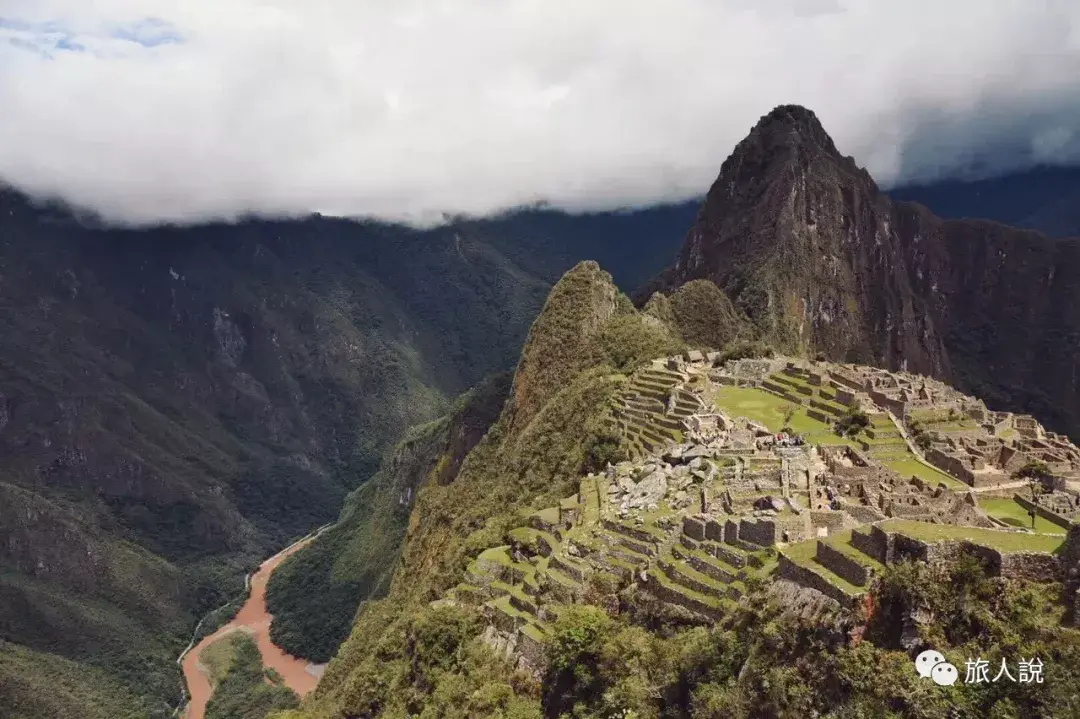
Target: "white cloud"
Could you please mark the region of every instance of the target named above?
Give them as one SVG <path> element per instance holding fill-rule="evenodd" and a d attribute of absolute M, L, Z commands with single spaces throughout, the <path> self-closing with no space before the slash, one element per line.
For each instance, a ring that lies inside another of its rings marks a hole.
<path fill-rule="evenodd" d="M 776 104 L 800 103 L 815 110 L 844 153 L 853 155 L 883 183 L 958 173 L 975 164 L 991 172 L 1037 161 L 1080 162 L 1080 4 L 1072 0 L 908 0 L 430 0 L 35 0 L 0 0 L 0 177 L 34 193 L 59 195 L 122 222 L 189 221 L 248 213 L 293 214 L 315 210 L 397 219 L 438 217 L 442 212 L 483 214 L 538 200 L 573 209 L 595 209 L 685 198 L 704 193 L 736 142 Z"/>

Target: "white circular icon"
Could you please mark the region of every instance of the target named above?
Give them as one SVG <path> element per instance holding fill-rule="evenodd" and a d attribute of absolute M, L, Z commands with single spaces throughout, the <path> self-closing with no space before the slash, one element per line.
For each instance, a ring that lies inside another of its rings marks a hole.
<path fill-rule="evenodd" d="M 940 662 L 934 666 L 931 672 L 931 676 L 934 682 L 940 686 L 950 686 L 956 683 L 958 679 L 958 671 L 956 667 L 946 662 Z"/>
<path fill-rule="evenodd" d="M 945 663 L 945 657 L 939 652 L 935 650 L 926 650 L 919 654 L 915 661 L 918 674 L 924 678 L 930 678 L 933 669 L 937 664 Z"/>

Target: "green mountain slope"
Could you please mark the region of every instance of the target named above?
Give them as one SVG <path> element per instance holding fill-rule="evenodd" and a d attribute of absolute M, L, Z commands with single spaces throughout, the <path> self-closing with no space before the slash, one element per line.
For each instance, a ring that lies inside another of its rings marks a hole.
<path fill-rule="evenodd" d="M 410 512 L 418 489 L 426 482 L 441 484 L 452 481 L 464 458 L 498 416 L 509 390 L 509 375 L 499 375 L 458 399 L 448 415 L 409 430 L 371 480 L 349 495 L 337 523 L 323 533 L 313 543 L 284 562 L 273 574 L 267 588 L 267 604 L 274 617 L 271 635 L 275 643 L 291 654 L 320 662 L 328 661 L 351 629 L 354 616 L 362 600 L 385 595 L 399 559 Z"/>
<path fill-rule="evenodd" d="M 639 314 L 595 263 L 583 263 L 564 276 L 552 291 L 531 330 L 515 375 L 512 392 L 498 421 L 468 455 L 452 482 L 427 481 L 418 491 L 401 556 L 387 598 L 363 605 L 351 634 L 332 663 L 313 700 L 311 716 L 419 712 L 432 692 L 455 692 L 456 682 L 481 682 L 479 701 L 504 708 L 518 705 L 510 688 L 513 672 L 468 642 L 482 627 L 477 618 L 429 608 L 428 604 L 459 582 L 470 559 L 524 520 L 524 515 L 574 491 L 581 468 L 595 461 L 595 449 L 605 441 L 604 415 L 607 401 L 625 380 L 625 373 L 656 353 L 676 351 L 684 345 L 672 328 Z M 414 683 L 406 644 L 431 641 L 425 661 L 445 664 L 445 657 L 456 657 L 438 673 L 437 686 Z M 469 657 L 464 666 L 454 664 Z"/>
<path fill-rule="evenodd" d="M 375 473 L 384 454 L 408 427 L 434 419 L 450 409 L 450 400 L 491 373 L 509 370 L 552 282 L 573 260 L 575 235 L 543 244 L 548 230 L 534 230 L 535 242 L 509 256 L 499 246 L 513 247 L 518 219 L 458 224 L 427 231 L 325 218 L 129 231 L 85 227 L 61 209 L 36 206 L 11 190 L 0 190 L 0 490 L 0 634 L 6 654 L 24 646 L 18 667 L 72 660 L 94 677 L 101 673 L 149 706 L 150 716 L 167 716 L 182 693 L 175 661 L 198 617 L 240 592 L 243 575 L 275 548 L 338 515 L 345 497 Z M 601 231 L 587 250 L 622 255 L 624 239 Z M 624 264 L 633 277 L 647 272 L 636 259 Z M 655 240 L 671 248 L 681 229 Z"/>

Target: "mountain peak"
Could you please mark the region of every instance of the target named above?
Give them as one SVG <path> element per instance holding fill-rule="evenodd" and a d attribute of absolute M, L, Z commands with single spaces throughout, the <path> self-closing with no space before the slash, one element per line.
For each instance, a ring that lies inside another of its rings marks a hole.
<path fill-rule="evenodd" d="M 780 105 L 762 117 L 751 132 L 751 136 L 762 136 L 776 143 L 804 146 L 815 146 L 836 157 L 841 157 L 832 139 L 825 130 L 817 116 L 813 111 L 798 105 Z"/>

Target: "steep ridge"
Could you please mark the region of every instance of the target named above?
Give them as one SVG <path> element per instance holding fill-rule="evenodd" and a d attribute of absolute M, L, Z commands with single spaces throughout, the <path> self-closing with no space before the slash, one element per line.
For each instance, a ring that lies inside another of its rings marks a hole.
<path fill-rule="evenodd" d="M 575 267 L 557 283 L 531 329 L 515 375 L 510 396 L 499 419 L 468 455 L 453 481 L 444 484 L 429 478 L 419 490 L 409 521 L 402 553 L 387 598 L 363 604 L 352 630 L 309 702 L 313 716 L 372 715 L 384 711 L 418 714 L 433 692 L 452 691 L 457 675 L 448 669 L 430 680 L 444 682 L 442 689 L 413 690 L 409 655 L 413 650 L 423 653 L 426 661 L 475 651 L 466 647 L 482 627 L 475 617 L 441 613 L 428 605 L 460 581 L 474 554 L 495 543 L 526 514 L 575 491 L 582 466 L 602 466 L 615 448 L 607 446 L 605 408 L 630 371 L 657 353 L 676 351 L 683 346 L 671 328 L 639 314 L 595 262 L 584 262 Z M 492 701 L 504 710 L 520 701 L 501 689 L 513 681 L 513 670 L 492 655 L 479 653 L 466 672 L 487 687 Z M 466 715 L 481 708 L 461 706 Z"/>
<path fill-rule="evenodd" d="M 657 289 L 667 293 L 702 277 L 717 283 L 777 349 L 924 373 L 947 380 L 1003 408 L 1036 412 L 1054 429 L 1080 435 L 1080 393 L 1074 352 L 1080 326 L 1080 286 L 1077 281 L 1080 241 L 1054 240 L 1034 232 L 978 220 L 942 221 L 920 205 L 890 201 L 852 158 L 842 156 L 813 113 L 798 106 L 781 106 L 762 118 L 724 163 L 674 264 L 636 295 L 641 304 Z"/>

